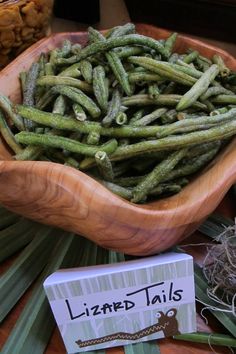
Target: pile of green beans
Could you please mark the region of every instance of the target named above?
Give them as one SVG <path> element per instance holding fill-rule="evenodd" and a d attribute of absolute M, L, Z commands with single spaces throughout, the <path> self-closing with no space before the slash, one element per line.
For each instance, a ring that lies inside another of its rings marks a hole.
<path fill-rule="evenodd" d="M 219 55 L 215 54 L 212 58 L 205 58 L 197 51 L 190 48 L 184 53 L 178 54 L 174 50 L 177 33 L 173 33 L 169 38 L 158 40 L 135 33 L 135 26 L 130 23 L 123 26 L 117 26 L 103 34 L 92 28 L 88 28 L 88 41 L 86 46 L 82 47 L 67 40 L 62 43 L 61 47 L 41 54 L 37 62 L 32 64 L 29 70 L 20 74 L 20 79 L 22 90 L 22 105 L 13 105 L 8 98 L 0 95 L 0 130 L 3 137 L 15 154 L 15 160 L 44 160 L 64 164 L 80 170 L 91 176 L 118 195 L 134 203 L 143 203 L 179 192 L 188 182 L 188 177 L 204 168 L 236 133 L 236 72 L 230 70 Z M 6 123 L 11 120 L 11 127 Z"/>

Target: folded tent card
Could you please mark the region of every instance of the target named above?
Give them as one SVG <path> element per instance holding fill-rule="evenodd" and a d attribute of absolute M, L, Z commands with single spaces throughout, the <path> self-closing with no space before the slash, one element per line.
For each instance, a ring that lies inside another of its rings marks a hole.
<path fill-rule="evenodd" d="M 166 253 L 166 254 L 113 264 L 59 270 L 48 277 L 44 283 L 45 290 L 68 353 L 74 353 L 129 344 L 171 336 L 176 334 L 194 332 L 196 328 L 195 297 L 193 269 L 193 261 L 191 256 L 180 253 Z"/>

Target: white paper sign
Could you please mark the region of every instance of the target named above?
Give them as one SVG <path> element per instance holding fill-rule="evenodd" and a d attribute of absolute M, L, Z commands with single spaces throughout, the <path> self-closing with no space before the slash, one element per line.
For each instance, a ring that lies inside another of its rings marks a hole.
<path fill-rule="evenodd" d="M 45 290 L 62 336 L 68 353 L 73 353 L 121 345 L 171 336 L 178 333 L 192 332 L 196 330 L 195 309 L 195 299 L 192 257 L 185 254 L 168 253 L 163 255 L 115 264 L 63 270 L 57 272 L 48 277 L 44 283 Z"/>

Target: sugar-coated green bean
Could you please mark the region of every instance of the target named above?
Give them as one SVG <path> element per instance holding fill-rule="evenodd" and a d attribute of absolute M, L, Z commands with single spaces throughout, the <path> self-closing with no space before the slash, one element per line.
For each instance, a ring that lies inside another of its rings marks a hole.
<path fill-rule="evenodd" d="M 116 117 L 120 110 L 121 104 L 121 100 L 120 93 L 118 89 L 115 89 L 113 93 L 112 98 L 109 104 L 107 115 L 103 118 L 102 123 L 105 127 L 106 127 L 110 126 L 112 122 Z"/>
<path fill-rule="evenodd" d="M 93 88 L 94 94 L 100 107 L 103 112 L 107 112 L 108 106 L 108 99 L 109 95 L 108 82 L 106 77 L 104 68 L 100 65 L 96 66 L 93 70 Z"/>
<path fill-rule="evenodd" d="M 80 63 L 80 68 L 81 74 L 86 82 L 90 84 L 92 83 L 92 75 L 93 71 L 92 64 L 87 60 L 82 60 Z"/>
<path fill-rule="evenodd" d="M 70 40 L 67 39 L 63 41 L 62 46 L 58 51 L 58 54 L 56 54 L 60 57 L 68 57 L 66 56 L 70 55 L 72 47 L 72 44 Z"/>
<path fill-rule="evenodd" d="M 169 110 L 163 114 L 160 118 L 160 119 L 163 125 L 164 124 L 169 124 L 175 122 L 177 119 L 177 111 L 174 109 L 170 109 L 172 110 Z"/>
<path fill-rule="evenodd" d="M 214 158 L 217 153 L 219 149 L 219 146 L 215 146 L 217 147 L 211 149 L 207 152 L 190 160 L 188 164 L 185 163 L 185 164 L 172 170 L 169 174 L 164 180 L 165 181 L 170 181 L 180 177 L 183 177 L 188 176 L 197 172 L 198 171 Z"/>
<path fill-rule="evenodd" d="M 205 93 L 201 95 L 200 99 L 202 100 L 206 100 L 212 96 L 215 96 L 220 94 L 233 95 L 235 94 L 232 91 L 225 88 L 221 86 L 217 87 L 213 86 L 215 87 L 209 87 Z"/>
<path fill-rule="evenodd" d="M 56 99 L 54 103 L 52 113 L 57 114 L 64 115 L 66 108 L 66 100 L 64 96 L 63 95 L 59 95 Z"/>
<path fill-rule="evenodd" d="M 184 85 L 191 86 L 196 82 L 196 78 L 175 69 L 175 68 L 171 66 L 174 65 L 167 62 L 158 61 L 151 58 L 134 56 L 132 56 L 128 58 L 129 63 L 130 62 L 142 66 L 146 69 L 158 74 L 162 77 L 172 81 L 174 81 Z"/>
<path fill-rule="evenodd" d="M 117 195 L 125 199 L 130 200 L 132 197 L 132 191 L 130 189 L 126 188 L 125 188 L 114 183 L 102 180 L 99 180 L 99 182 L 112 192 Z"/>
<path fill-rule="evenodd" d="M 170 135 L 170 134 L 174 134 L 182 132 L 198 130 L 198 126 L 202 126 L 210 124 L 220 124 L 232 119 L 236 119 L 236 109 L 234 108 L 224 113 L 212 116 L 203 116 L 196 118 L 183 119 L 174 123 L 165 125 L 160 127 L 158 134 L 157 132 L 158 138 L 159 138 Z M 186 129 L 184 128 L 189 128 L 189 130 L 183 130 L 181 129 Z"/>
<path fill-rule="evenodd" d="M 210 116 L 212 116 L 228 112 L 229 108 L 230 107 L 221 107 L 223 108 L 219 108 L 211 112 L 210 111 Z"/>
<path fill-rule="evenodd" d="M 22 117 L 18 114 L 16 114 L 13 108 L 13 106 L 11 102 L 7 97 L 0 94 L 0 107 L 7 117 L 11 119 L 11 120 L 20 131 L 25 129 L 24 124 Z"/>
<path fill-rule="evenodd" d="M 213 55 L 212 59 L 213 63 L 217 64 L 219 68 L 219 72 L 222 78 L 223 77 L 227 76 L 229 75 L 231 71 L 226 65 L 224 62 L 223 58 L 220 55 L 216 54 L 214 55 Z"/>
<path fill-rule="evenodd" d="M 75 115 L 75 118 L 80 121 L 85 121 L 87 118 L 86 114 L 81 105 L 77 103 L 73 103 L 72 108 Z"/>
<path fill-rule="evenodd" d="M 48 75 L 42 77 L 37 80 L 37 85 L 42 86 L 48 86 L 63 85 L 63 86 L 67 85 L 69 86 L 78 88 L 86 92 L 91 93 L 93 92 L 92 86 L 90 85 L 86 82 L 75 78 L 64 76 L 58 76 Z"/>
<path fill-rule="evenodd" d="M 100 138 L 100 134 L 94 131 L 93 131 L 89 133 L 87 137 L 87 144 L 92 145 L 98 145 Z"/>
<path fill-rule="evenodd" d="M 191 52 L 185 56 L 184 55 L 183 61 L 188 64 L 192 63 L 199 55 L 199 52 L 195 50 Z"/>
<path fill-rule="evenodd" d="M 236 104 L 236 95 L 231 95 L 219 94 L 221 95 L 217 95 L 217 96 L 212 98 L 211 100 L 213 103 L 220 104 Z"/>
<path fill-rule="evenodd" d="M 15 139 L 14 135 L 7 124 L 3 113 L 0 109 L 0 132 L 2 136 L 5 141 L 9 146 L 15 153 L 19 153 L 23 151 L 22 147 L 19 145 Z"/>
<path fill-rule="evenodd" d="M 166 184 L 162 183 L 156 187 L 148 193 L 149 195 L 154 196 L 159 196 L 163 194 L 167 195 L 171 195 L 176 194 L 180 192 L 182 188 L 181 185 L 180 185 L 176 183 Z"/>
<path fill-rule="evenodd" d="M 80 63 L 76 63 L 66 68 L 59 73 L 58 76 L 68 77 L 77 78 L 81 76 L 80 65 Z"/>
<path fill-rule="evenodd" d="M 30 160 L 36 160 L 39 158 L 42 153 L 44 149 L 41 146 L 29 145 L 28 146 L 24 148 L 22 152 L 18 152 L 14 157 L 15 160 L 23 161 Z"/>
<path fill-rule="evenodd" d="M 87 134 L 91 132 L 91 131 L 95 131 L 104 136 L 114 137 L 119 138 L 126 138 L 124 137 L 133 138 L 152 138 L 156 137 L 157 133 L 160 133 L 164 127 L 158 126 L 142 126 L 142 127 L 127 125 L 119 127 L 103 127 L 100 123 L 88 121 L 82 122 L 76 121 L 68 116 L 63 116 L 46 112 L 43 112 L 34 108 L 25 106 L 17 105 L 16 110 L 24 117 L 30 119 L 42 125 L 43 125 L 62 130 L 77 131 Z"/>
<path fill-rule="evenodd" d="M 131 34 L 135 33 L 135 25 L 132 23 L 127 23 L 127 24 L 120 26 L 113 27 L 106 35 L 106 38 L 115 38 L 123 36 L 129 34 Z"/>
<path fill-rule="evenodd" d="M 147 82 L 151 81 L 158 82 L 163 82 L 163 79 L 158 74 L 154 74 L 149 72 L 133 72 L 128 74 L 129 81 L 132 83 Z"/>
<path fill-rule="evenodd" d="M 141 118 L 145 115 L 145 108 L 140 108 L 142 109 L 137 110 L 133 115 L 130 120 L 129 123 L 129 124 L 133 125 L 131 124 L 133 123 Z"/>
<path fill-rule="evenodd" d="M 148 89 L 148 93 L 149 97 L 155 99 L 159 96 L 160 92 L 159 88 L 157 83 L 151 83 L 150 85 L 149 83 Z"/>
<path fill-rule="evenodd" d="M 124 46 L 126 47 L 122 47 L 114 48 L 113 50 L 118 56 L 121 59 L 126 58 L 132 55 L 136 55 L 143 54 L 145 52 L 145 48 L 144 47 L 132 46 Z M 146 50 L 148 50 L 147 47 Z"/>
<path fill-rule="evenodd" d="M 81 51 L 82 47 L 79 43 L 76 43 L 72 45 L 71 49 L 71 53 L 76 55 L 77 54 Z"/>
<path fill-rule="evenodd" d="M 125 112 L 119 112 L 115 118 L 116 123 L 119 125 L 123 125 L 127 123 L 127 116 Z"/>
<path fill-rule="evenodd" d="M 219 73 L 219 68 L 217 65 L 213 64 L 198 80 L 192 87 L 190 90 L 185 93 L 179 102 L 176 108 L 178 110 L 183 110 L 191 106 L 201 95 L 205 93 L 211 83 Z"/>
<path fill-rule="evenodd" d="M 101 112 L 99 108 L 90 97 L 83 93 L 80 89 L 73 87 L 59 85 L 61 86 L 54 86 L 52 91 L 63 95 L 69 98 L 73 101 L 79 104 L 86 109 L 93 118 L 97 118 L 100 116 Z"/>
<path fill-rule="evenodd" d="M 92 55 L 102 52 L 110 50 L 116 47 L 122 47 L 128 45 L 143 45 L 151 48 L 155 50 L 156 52 L 161 54 L 164 58 L 168 58 L 168 54 L 163 45 L 158 41 L 152 38 L 143 35 L 135 34 L 128 35 L 124 35 L 123 37 L 113 38 L 108 39 L 103 42 L 93 43 L 83 48 L 79 54 L 74 56 L 67 59 L 58 59 L 56 64 L 62 65 L 69 64 L 73 64 L 86 58 Z"/>
<path fill-rule="evenodd" d="M 154 121 L 159 118 L 165 113 L 167 112 L 167 109 L 165 108 L 159 108 L 144 116 L 138 120 L 131 124 L 134 126 L 144 126 L 148 125 Z"/>
<path fill-rule="evenodd" d="M 114 175 L 112 165 L 110 160 L 106 152 L 102 151 L 97 151 L 95 155 L 95 161 L 101 176 L 104 179 L 107 181 L 113 181 L 114 177 Z"/>
<path fill-rule="evenodd" d="M 181 71 L 186 74 L 192 77 L 197 79 L 201 77 L 203 73 L 199 70 L 198 70 L 190 65 L 185 63 L 185 62 L 179 59 L 178 59 L 176 63 L 166 63 L 166 65 L 168 65 L 174 69 L 178 70 L 176 71 Z"/>
<path fill-rule="evenodd" d="M 45 64 L 45 73 L 46 77 L 48 75 L 52 76 L 55 75 L 54 67 L 52 63 L 49 62 Z"/>
<path fill-rule="evenodd" d="M 132 192 L 133 196 L 131 200 L 132 202 L 136 203 L 145 198 L 149 192 L 155 188 L 168 174 L 179 162 L 185 156 L 187 152 L 186 148 L 174 152 L 164 160 L 157 165 L 134 189 Z"/>
<path fill-rule="evenodd" d="M 56 94 L 57 93 L 53 92 L 53 87 L 49 89 L 40 97 L 39 97 L 38 101 L 37 101 L 35 106 L 39 109 L 43 110 L 44 109 L 49 105 L 52 103 L 55 98 Z"/>
<path fill-rule="evenodd" d="M 164 47 L 167 51 L 169 53 L 169 57 L 171 55 L 177 38 L 177 33 L 173 33 L 165 40 L 164 45 Z"/>
<path fill-rule="evenodd" d="M 65 137 L 52 135 L 43 134 L 39 134 L 24 132 L 22 132 L 15 135 L 16 141 L 17 141 L 23 144 L 29 145 L 46 146 L 59 148 L 64 149 L 76 153 L 83 154 L 87 156 L 95 156 L 96 152 L 101 150 L 107 153 L 107 154 L 111 154 L 117 147 L 117 140 L 113 139 L 99 146 L 84 144 Z"/>
<path fill-rule="evenodd" d="M 19 77 L 21 85 L 21 86 L 22 96 L 23 94 L 25 89 L 25 85 L 27 76 L 27 72 L 23 71 L 21 73 L 20 71 Z"/>
<path fill-rule="evenodd" d="M 176 136 L 169 136 L 161 139 L 151 140 L 144 141 L 125 146 L 118 146 L 116 150 L 109 158 L 113 161 L 121 160 L 140 155 L 147 151 L 150 152 L 168 150 L 172 150 L 195 145 L 196 144 L 201 144 L 207 142 L 216 141 L 230 137 L 236 134 L 236 120 L 231 120 L 233 121 L 228 121 L 219 127 L 214 127 L 207 130 L 200 131 L 183 134 Z"/>
<path fill-rule="evenodd" d="M 117 55 L 116 53 L 109 51 L 111 52 L 106 53 L 106 57 L 116 78 L 127 95 L 131 95 L 132 93 L 131 87 L 130 86 L 127 72 L 126 72 L 120 59 Z"/>
<path fill-rule="evenodd" d="M 128 97 L 124 97 L 122 101 L 123 104 L 128 107 L 135 106 L 137 107 L 140 106 L 156 105 L 163 106 L 176 106 L 183 96 L 175 94 L 160 94 L 156 99 L 152 99 L 146 94 L 141 94 L 139 95 L 135 95 Z M 192 107 L 197 108 L 195 109 L 207 110 L 207 106 L 202 103 L 197 101 L 193 103 Z"/>

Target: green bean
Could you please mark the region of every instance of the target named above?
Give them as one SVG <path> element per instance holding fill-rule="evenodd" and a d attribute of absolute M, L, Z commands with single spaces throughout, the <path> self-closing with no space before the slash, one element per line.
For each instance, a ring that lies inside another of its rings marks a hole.
<path fill-rule="evenodd" d="M 196 62 L 200 70 L 202 70 L 204 72 L 208 70 L 211 64 L 208 63 L 203 60 L 202 60 L 200 56 L 199 55 L 196 59 Z"/>
<path fill-rule="evenodd" d="M 210 111 L 210 116 L 212 116 L 228 112 L 229 108 L 227 107 L 221 107 L 223 108 L 219 108 L 211 112 Z"/>
<path fill-rule="evenodd" d="M 174 94 L 176 91 L 176 84 L 177 86 L 176 82 L 171 81 L 167 86 L 162 88 L 160 86 L 160 91 L 161 93 L 166 95 L 167 94 Z"/>
<path fill-rule="evenodd" d="M 82 60 L 80 63 L 80 68 L 81 74 L 87 83 L 91 84 L 92 82 L 92 77 L 93 69 L 91 63 L 87 60 Z"/>
<path fill-rule="evenodd" d="M 87 156 L 95 156 L 96 152 L 101 150 L 107 153 L 107 154 L 111 154 L 117 147 L 117 140 L 113 139 L 99 146 L 94 146 L 78 142 L 71 139 L 59 136 L 43 134 L 38 134 L 25 132 L 21 132 L 15 135 L 16 141 L 28 145 L 46 146 L 64 149 L 76 153 L 83 154 Z"/>
<path fill-rule="evenodd" d="M 169 65 L 170 66 L 175 69 L 183 72 L 193 77 L 198 79 L 199 78 L 203 75 L 203 72 L 199 70 L 198 70 L 190 65 L 185 63 L 185 62 L 179 59 L 178 59 L 176 63 L 168 63 Z"/>
<path fill-rule="evenodd" d="M 98 106 L 94 103 L 92 99 L 83 93 L 80 89 L 68 86 L 64 86 L 60 85 L 61 86 L 57 86 L 53 87 L 53 92 L 55 92 L 66 96 L 72 100 L 73 101 L 79 104 L 86 109 L 93 118 L 97 118 L 100 116 L 101 112 Z"/>
<path fill-rule="evenodd" d="M 64 96 L 60 95 L 56 98 L 56 99 L 54 103 L 52 113 L 57 114 L 64 115 L 66 108 L 66 101 Z"/>
<path fill-rule="evenodd" d="M 163 45 L 158 41 L 152 38 L 143 35 L 135 34 L 128 35 L 124 35 L 123 37 L 113 38 L 108 39 L 103 42 L 93 43 L 87 46 L 81 50 L 79 54 L 67 59 L 58 59 L 57 62 L 58 65 L 73 64 L 95 54 L 107 51 L 112 49 L 116 47 L 122 47 L 128 45 L 143 45 L 151 48 L 162 55 L 164 58 L 168 58 L 168 54 Z"/>
<path fill-rule="evenodd" d="M 158 74 L 162 77 L 170 80 L 184 85 L 191 86 L 196 82 L 196 78 L 193 77 L 189 75 L 179 71 L 172 66 L 176 64 L 171 64 L 167 62 L 158 61 L 151 58 L 130 56 L 128 59 L 129 62 L 142 66 L 146 69 Z M 184 67 L 179 66 L 182 68 Z"/>
<path fill-rule="evenodd" d="M 113 181 L 114 177 L 114 175 L 112 165 L 110 160 L 106 152 L 102 151 L 97 151 L 95 155 L 95 159 L 98 169 L 100 173 L 103 178 L 104 179 L 108 181 Z"/>
<path fill-rule="evenodd" d="M 11 149 L 16 153 L 18 153 L 22 152 L 23 149 L 22 148 L 16 141 L 14 136 L 6 122 L 3 112 L 0 109 L 0 132 L 2 136 Z"/>
<path fill-rule="evenodd" d="M 79 132 L 87 134 L 93 131 L 105 136 L 120 138 L 130 137 L 131 138 L 143 138 L 156 137 L 156 134 L 160 132 L 164 127 L 158 126 L 135 127 L 130 125 L 126 125 L 121 127 L 103 127 L 100 123 L 87 121 L 83 122 L 76 121 L 68 116 L 63 116 L 46 112 L 43 112 L 34 108 L 25 106 L 17 105 L 16 110 L 24 117 L 30 119 L 40 124 L 61 130 L 79 131 Z"/>
<path fill-rule="evenodd" d="M 168 58 L 168 62 L 171 63 L 176 63 L 176 62 L 179 58 L 179 54 L 175 53 L 174 53 Z"/>
<path fill-rule="evenodd" d="M 63 86 L 67 85 L 69 86 L 78 88 L 86 92 L 91 93 L 93 92 L 92 86 L 87 83 L 87 82 L 77 79 L 71 77 L 63 76 L 58 76 L 49 75 L 41 77 L 37 81 L 37 85 L 42 86 L 48 86 L 63 85 Z"/>
<path fill-rule="evenodd" d="M 137 143 L 125 146 L 118 146 L 116 150 L 109 158 L 113 161 L 121 160 L 140 155 L 147 151 L 149 152 L 178 149 L 185 147 L 192 146 L 196 144 L 202 144 L 206 142 L 216 141 L 230 137 L 232 137 L 236 132 L 236 120 L 231 120 L 233 121 L 228 121 L 219 127 L 214 127 L 207 130 L 200 131 L 188 133 L 177 136 L 169 136 L 161 139 L 144 141 Z"/>
<path fill-rule="evenodd" d="M 100 138 L 100 134 L 96 132 L 93 131 L 89 133 L 87 137 L 87 144 L 92 145 L 98 145 Z"/>
<path fill-rule="evenodd" d="M 112 51 L 108 51 L 110 52 L 105 53 L 106 58 L 117 80 L 127 95 L 131 95 L 132 93 L 131 87 L 129 83 L 128 76 L 126 72 L 120 59 L 116 53 Z M 90 35 L 92 36 L 93 40 L 95 43 L 94 44 L 104 43 L 107 41 L 106 40 L 101 33 L 92 28 L 90 28 Z"/>
<path fill-rule="evenodd" d="M 53 92 L 53 87 L 52 87 L 43 94 L 39 99 L 36 104 L 36 107 L 39 109 L 44 109 L 50 104 L 51 104 L 54 99 L 57 93 Z"/>
<path fill-rule="evenodd" d="M 219 150 L 219 145 L 212 149 L 211 149 L 207 152 L 190 160 L 188 164 L 185 163 L 183 166 L 180 166 L 170 172 L 168 176 L 163 180 L 165 181 L 170 181 L 180 177 L 183 177 L 188 176 L 195 173 L 202 168 L 209 162 L 212 160 Z"/>
<path fill-rule="evenodd" d="M 163 114 L 167 112 L 167 109 L 165 108 L 158 108 L 149 114 L 144 116 L 138 120 L 131 124 L 134 126 L 143 126 L 147 125 L 151 123 L 162 116 Z"/>
<path fill-rule="evenodd" d="M 73 167 L 77 169 L 79 169 L 79 162 L 75 159 L 69 156 L 66 156 L 62 153 L 58 151 L 48 151 L 47 154 L 48 157 L 53 160 L 57 162 L 58 161 L 63 163 L 64 165 Z"/>
<path fill-rule="evenodd" d="M 122 103 L 126 106 L 130 107 L 133 106 L 142 106 L 151 105 L 170 106 L 176 106 L 183 96 L 174 94 L 161 94 L 155 99 L 151 99 L 148 95 L 144 94 L 140 95 L 135 95 L 128 97 L 123 98 Z M 197 101 L 193 103 L 192 107 L 193 107 L 197 109 L 205 110 L 208 108 L 204 104 Z"/>
<path fill-rule="evenodd" d="M 140 119 L 144 116 L 145 112 L 145 110 L 146 109 L 142 108 L 138 110 L 134 113 L 129 122 L 129 124 L 131 124 Z"/>
<path fill-rule="evenodd" d="M 105 76 L 105 72 L 103 67 L 101 65 L 97 66 L 93 69 L 93 91 L 99 105 L 103 112 L 107 112 L 108 106 L 108 99 L 109 95 L 108 82 Z"/>
<path fill-rule="evenodd" d="M 32 160 L 36 160 L 39 158 L 43 151 L 42 147 L 40 146 L 28 145 L 30 146 L 25 147 L 22 152 L 18 152 L 14 157 L 15 160 L 21 161 Z"/>
<path fill-rule="evenodd" d="M 77 54 L 81 51 L 82 47 L 79 43 L 76 43 L 72 45 L 71 49 L 71 53 L 76 55 Z"/>
<path fill-rule="evenodd" d="M 25 89 L 25 85 L 27 76 L 27 73 L 24 71 L 22 71 L 22 73 L 21 71 L 19 75 L 21 86 L 22 96 L 23 94 Z"/>
<path fill-rule="evenodd" d="M 174 109 L 172 109 L 168 111 L 163 114 L 160 118 L 160 119 L 163 125 L 164 124 L 168 124 L 172 123 L 177 120 L 177 111 Z"/>
<path fill-rule="evenodd" d="M 195 50 L 186 55 L 183 59 L 184 62 L 188 64 L 192 63 L 197 57 L 198 59 L 199 53 L 199 52 Z"/>
<path fill-rule="evenodd" d="M 120 59 L 126 58 L 132 55 L 136 55 L 143 54 L 145 52 L 145 48 L 144 47 L 132 46 L 125 46 L 127 47 L 122 47 L 114 48 L 113 51 L 117 54 Z M 147 48 L 146 50 L 148 50 Z"/>
<path fill-rule="evenodd" d="M 130 96 L 132 93 L 132 91 L 129 83 L 128 76 L 127 72 L 126 72 L 120 59 L 117 55 L 116 53 L 109 51 L 111 52 L 106 53 L 106 57 L 113 72 L 116 78 L 127 95 Z"/>
<path fill-rule="evenodd" d="M 11 102 L 6 96 L 0 95 L 0 107 L 7 117 L 9 117 L 11 120 L 19 130 L 23 130 L 25 129 L 23 120 L 19 114 L 16 114 L 13 108 L 13 106 Z"/>
<path fill-rule="evenodd" d="M 135 25 L 131 23 L 128 23 L 122 26 L 118 26 L 114 27 L 106 34 L 106 38 L 115 38 L 123 36 L 128 34 L 132 34 L 135 33 Z"/>
<path fill-rule="evenodd" d="M 165 40 L 164 47 L 169 54 L 169 56 L 172 54 L 173 48 L 175 44 L 177 37 L 177 33 L 173 33 Z"/>
<path fill-rule="evenodd" d="M 113 121 L 119 112 L 120 111 L 121 103 L 121 99 L 120 94 L 118 89 L 114 90 L 112 97 L 112 99 L 109 104 L 107 115 L 103 118 L 102 123 L 103 125 L 107 127 L 110 126 Z"/>
<path fill-rule="evenodd" d="M 130 83 L 148 82 L 150 81 L 159 82 L 163 82 L 163 79 L 157 74 L 155 74 L 147 72 L 131 72 L 133 73 L 129 73 L 128 76 Z"/>
<path fill-rule="evenodd" d="M 159 196 L 163 194 L 167 194 L 169 195 L 176 194 L 180 192 L 182 188 L 181 185 L 175 183 L 167 184 L 162 183 L 149 192 L 148 194 L 152 196 Z"/>
<path fill-rule="evenodd" d="M 127 123 L 127 117 L 126 113 L 122 112 L 119 112 L 115 118 L 116 123 L 119 125 L 123 125 Z"/>
<path fill-rule="evenodd" d="M 198 80 L 192 87 L 190 90 L 185 93 L 179 102 L 176 108 L 178 110 L 183 110 L 191 106 L 208 88 L 211 83 L 217 75 L 219 73 L 219 69 L 217 65 L 213 64 Z"/>
<path fill-rule="evenodd" d="M 164 160 L 157 165 L 141 182 L 137 184 L 133 191 L 133 196 L 131 200 L 131 202 L 137 203 L 138 202 L 146 197 L 148 193 L 156 187 L 168 174 L 178 163 L 185 156 L 187 152 L 186 148 L 174 152 Z"/>
<path fill-rule="evenodd" d="M 223 87 L 211 87 L 209 88 L 208 88 L 206 92 L 202 95 L 201 95 L 200 99 L 203 100 L 205 100 L 211 97 L 211 96 L 215 96 L 220 94 L 233 95 L 234 93 L 232 91 L 228 90 Z"/>
<path fill-rule="evenodd" d="M 209 124 L 211 125 L 220 124 L 225 122 L 236 117 L 236 109 L 232 109 L 227 112 L 222 114 L 211 116 L 203 116 L 196 118 L 198 119 L 194 118 L 183 119 L 181 120 L 168 125 L 162 126 L 161 126 L 159 131 L 157 134 L 158 138 L 160 138 L 164 137 L 168 135 L 184 132 L 194 131 L 204 129 L 198 127 L 203 127 L 208 125 Z"/>
<path fill-rule="evenodd" d="M 45 64 L 45 73 L 46 77 L 48 75 L 53 76 L 55 73 L 54 68 L 52 64 L 52 63 L 49 62 Z"/>
<path fill-rule="evenodd" d="M 220 94 L 210 100 L 214 103 L 221 104 L 223 103 L 224 104 L 236 104 L 236 95 L 230 95 Z"/>
<path fill-rule="evenodd" d="M 213 63 L 217 64 L 219 68 L 219 72 L 222 78 L 223 77 L 224 77 L 229 75 L 231 71 L 230 70 L 225 64 L 223 59 L 220 55 L 214 54 L 216 55 L 213 55 L 212 59 Z"/>
<path fill-rule="evenodd" d="M 151 98 L 155 99 L 159 96 L 160 92 L 158 85 L 155 83 L 151 83 L 153 84 L 149 84 L 148 89 L 148 96 Z"/>
<path fill-rule="evenodd" d="M 103 180 L 99 180 L 99 182 L 112 192 L 117 195 L 125 199 L 130 200 L 132 197 L 132 191 L 130 189 L 122 187 L 118 185 L 111 182 L 105 181 Z"/>
<path fill-rule="evenodd" d="M 77 78 L 81 76 L 81 71 L 79 70 L 80 68 L 80 63 L 76 63 L 72 65 L 61 71 L 58 75 L 59 76 L 68 77 Z"/>
<path fill-rule="evenodd" d="M 60 57 L 66 57 L 71 53 L 72 45 L 71 41 L 67 39 L 63 41 L 62 46 L 58 51 L 58 54 L 56 54 Z"/>
<path fill-rule="evenodd" d="M 75 115 L 76 119 L 80 121 L 85 121 L 87 118 L 86 114 L 80 104 L 76 103 L 73 103 L 72 107 Z"/>

